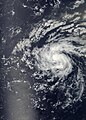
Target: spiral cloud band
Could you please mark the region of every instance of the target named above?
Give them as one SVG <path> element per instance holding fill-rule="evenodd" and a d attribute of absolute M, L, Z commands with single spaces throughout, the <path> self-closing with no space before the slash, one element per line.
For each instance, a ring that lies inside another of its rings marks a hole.
<path fill-rule="evenodd" d="M 56 107 L 60 106 L 60 108 L 64 109 L 69 106 L 80 100 L 81 101 L 84 91 L 85 81 L 85 77 L 84 72 L 86 65 L 86 43 L 85 30 L 85 26 L 86 22 L 84 21 L 76 22 L 72 23 L 71 20 L 68 24 L 66 21 L 62 22 L 61 22 L 57 20 L 43 20 L 41 24 L 40 22 L 38 26 L 37 24 L 30 33 L 29 38 L 19 42 L 16 46 L 12 52 L 13 56 L 16 56 L 18 52 L 23 54 L 22 55 L 21 60 L 29 70 L 33 71 L 32 72 L 32 79 L 34 79 L 35 80 L 32 86 L 32 88 L 36 93 L 37 97 L 33 97 L 35 96 L 33 95 L 32 99 L 34 106 L 34 107 L 39 108 L 43 110 L 45 110 L 45 102 L 46 104 L 48 99 L 52 102 L 48 103 L 53 107 L 58 108 Z M 48 94 L 49 94 L 54 97 L 55 101 L 54 102 L 52 97 L 47 98 Z M 80 30 L 79 32 L 79 28 L 81 28 Z"/>

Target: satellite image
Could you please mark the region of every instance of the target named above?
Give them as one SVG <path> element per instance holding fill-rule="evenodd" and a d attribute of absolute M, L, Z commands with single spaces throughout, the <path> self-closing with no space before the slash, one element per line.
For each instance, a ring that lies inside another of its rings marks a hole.
<path fill-rule="evenodd" d="M 86 1 L 84 0 L 4 0 L 6 1 L 0 0 L 0 36 L 1 40 L 0 45 L 0 54 L 1 58 L 0 67 L 0 120 L 86 120 Z"/>

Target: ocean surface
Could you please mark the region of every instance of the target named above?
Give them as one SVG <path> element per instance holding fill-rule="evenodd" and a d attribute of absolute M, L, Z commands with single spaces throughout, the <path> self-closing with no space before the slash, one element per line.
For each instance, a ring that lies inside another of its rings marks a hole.
<path fill-rule="evenodd" d="M 0 66 L 0 120 L 86 120 L 86 1 L 84 0 L 6 0 L 4 1 L 0 1 L 0 36 L 1 40 L 0 49 L 1 61 Z"/>

